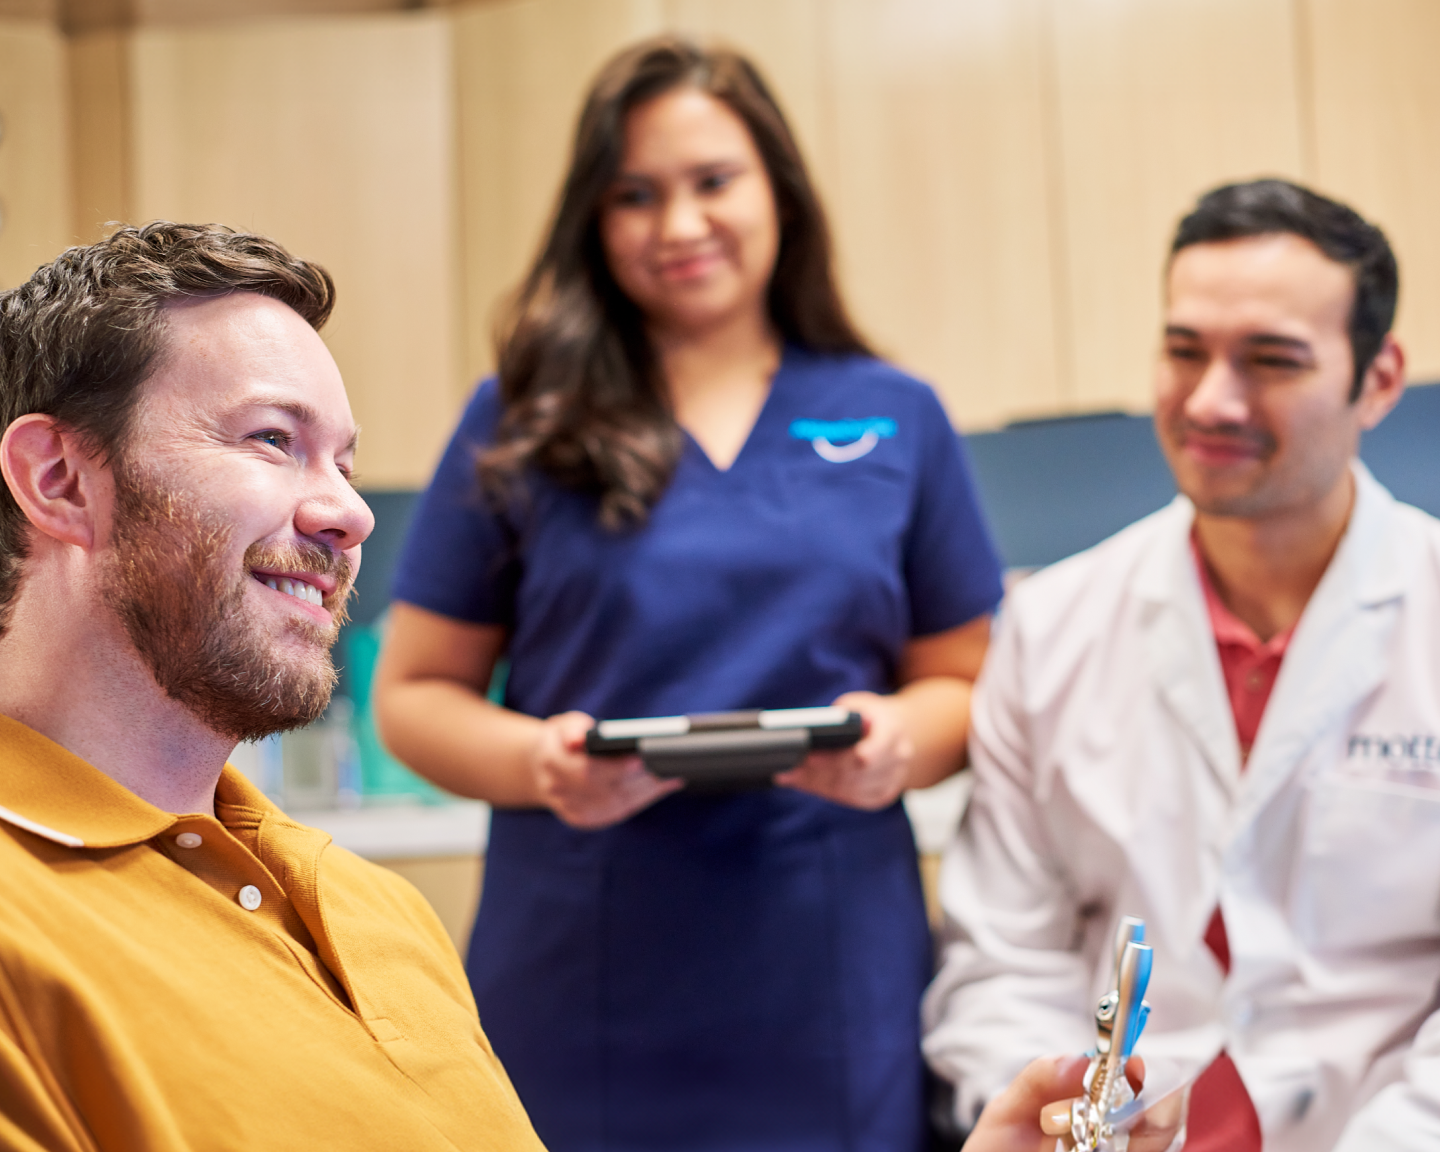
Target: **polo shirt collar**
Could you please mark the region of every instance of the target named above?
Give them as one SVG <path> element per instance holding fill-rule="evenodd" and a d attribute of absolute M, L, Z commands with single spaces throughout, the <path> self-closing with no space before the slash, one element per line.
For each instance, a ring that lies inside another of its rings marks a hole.
<path fill-rule="evenodd" d="M 150 804 L 65 748 L 16 720 L 0 714 L 0 821 L 64 846 L 74 848 L 113 848 L 145 842 L 164 832 L 181 817 Z M 224 801 L 270 813 L 274 806 L 239 773 L 227 766 L 218 791 Z"/>
<path fill-rule="evenodd" d="M 1196 570 L 1204 595 L 1208 617 L 1217 644 L 1240 648 L 1251 658 L 1283 657 L 1296 625 L 1272 636 L 1268 641 L 1261 641 L 1252 628 L 1235 614 L 1221 599 L 1192 531 L 1191 548 Z"/>

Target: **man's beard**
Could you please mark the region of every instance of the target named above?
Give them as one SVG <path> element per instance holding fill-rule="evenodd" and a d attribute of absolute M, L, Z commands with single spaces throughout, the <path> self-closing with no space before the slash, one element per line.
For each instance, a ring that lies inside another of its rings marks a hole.
<path fill-rule="evenodd" d="M 344 620 L 354 575 L 347 557 L 311 540 L 292 545 L 250 545 L 238 574 L 226 564 L 235 532 L 222 515 L 170 491 L 152 477 L 117 464 L 114 546 L 102 594 L 161 688 L 212 731 L 237 741 L 254 740 L 311 723 L 325 711 L 337 680 L 330 654 Z M 333 575 L 337 589 L 325 599 L 334 620 L 327 628 L 297 617 L 284 625 L 294 651 L 285 652 L 246 604 L 247 583 L 255 581 L 252 570 Z"/>

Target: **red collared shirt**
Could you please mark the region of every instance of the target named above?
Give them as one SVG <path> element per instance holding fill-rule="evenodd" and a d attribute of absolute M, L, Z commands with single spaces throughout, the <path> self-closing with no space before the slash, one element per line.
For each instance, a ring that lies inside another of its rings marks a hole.
<path fill-rule="evenodd" d="M 1279 672 L 1280 666 L 1294 630 L 1294 626 L 1262 642 L 1253 630 L 1224 604 L 1215 589 L 1207 568 L 1192 537 L 1192 548 L 1230 702 L 1241 753 L 1242 764 L 1247 759 L 1257 734 L 1265 708 Z"/>
<path fill-rule="evenodd" d="M 1192 535 L 1192 549 L 1231 706 L 1243 764 L 1247 761 L 1294 628 L 1287 629 L 1264 642 L 1222 602 Z M 1245 1086 L 1228 1054 L 1223 1051 L 1201 1076 L 1192 1090 L 1187 1148 L 1195 1152 L 1259 1152 L 1262 1142 L 1258 1119 Z M 1230 966 L 1228 939 L 1221 910 L 1217 907 L 1205 934 L 1205 942 L 1227 974 Z"/>

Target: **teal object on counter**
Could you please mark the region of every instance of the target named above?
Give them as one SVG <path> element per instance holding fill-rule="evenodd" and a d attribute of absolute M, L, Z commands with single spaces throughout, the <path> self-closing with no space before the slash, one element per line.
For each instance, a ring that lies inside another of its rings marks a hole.
<path fill-rule="evenodd" d="M 346 628 L 344 639 L 344 658 L 354 705 L 352 733 L 359 751 L 362 796 L 365 803 L 419 803 L 435 805 L 448 803 L 451 797 L 410 770 L 387 751 L 379 736 L 371 704 L 374 673 L 381 643 L 384 621 L 383 616 L 372 624 Z"/>

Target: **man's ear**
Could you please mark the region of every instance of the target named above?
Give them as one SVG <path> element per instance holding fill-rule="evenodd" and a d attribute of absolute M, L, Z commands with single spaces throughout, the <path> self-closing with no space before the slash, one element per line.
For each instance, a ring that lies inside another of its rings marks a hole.
<path fill-rule="evenodd" d="M 50 415 L 31 413 L 14 420 L 0 438 L 0 472 L 26 518 L 37 531 L 59 542 L 89 549 L 94 546 L 98 535 L 97 516 L 107 514 L 99 509 L 103 492 L 114 493 L 109 472 L 82 443 L 79 436 L 63 427 Z"/>
<path fill-rule="evenodd" d="M 1356 402 L 1362 428 L 1367 431 L 1377 426 L 1399 402 L 1405 389 L 1405 357 L 1403 349 L 1391 333 L 1387 335 L 1363 379 L 1361 392 Z"/>

